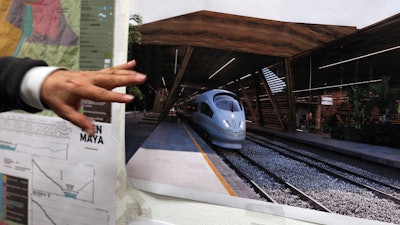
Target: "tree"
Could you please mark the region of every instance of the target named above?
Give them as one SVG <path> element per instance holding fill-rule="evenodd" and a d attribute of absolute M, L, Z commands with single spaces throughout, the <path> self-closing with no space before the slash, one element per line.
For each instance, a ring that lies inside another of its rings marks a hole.
<path fill-rule="evenodd" d="M 127 87 L 127 94 L 134 96 L 134 98 L 132 102 L 129 104 L 135 109 L 140 110 L 145 109 L 146 103 L 146 97 L 143 93 L 138 86 L 131 86 Z"/>
<path fill-rule="evenodd" d="M 130 45 L 137 44 L 141 44 L 141 34 L 139 31 L 139 29 L 142 25 L 142 16 L 141 16 L 137 14 L 133 14 L 135 15 L 131 15 L 129 20 L 132 22 L 129 26 L 129 33 L 128 44 Z"/>
<path fill-rule="evenodd" d="M 381 82 L 374 84 L 370 84 L 370 88 L 373 94 L 371 103 L 379 109 L 381 114 L 383 115 L 387 113 L 388 113 L 388 116 L 392 116 L 397 110 L 397 107 L 396 100 L 400 98 L 400 88 L 394 88 L 389 86 L 391 77 L 389 76 L 384 76 Z"/>
<path fill-rule="evenodd" d="M 130 55 L 133 46 L 141 44 L 141 34 L 139 31 L 140 26 L 141 28 L 142 22 L 142 16 L 138 15 L 139 14 L 135 14 L 130 16 L 129 20 L 130 20 L 129 28 L 128 47 L 128 57 L 131 61 L 132 57 Z M 129 105 L 136 109 L 144 109 L 145 105 L 145 101 L 146 97 L 142 92 L 138 86 L 128 86 L 127 89 L 127 93 L 135 97 L 134 99 Z"/>
<path fill-rule="evenodd" d="M 362 125 L 364 120 L 364 110 L 368 95 L 366 90 L 363 90 L 357 86 L 351 86 L 352 90 L 353 91 L 348 94 L 348 99 L 351 104 L 353 105 L 355 112 L 354 114 L 355 128 L 361 128 Z"/>

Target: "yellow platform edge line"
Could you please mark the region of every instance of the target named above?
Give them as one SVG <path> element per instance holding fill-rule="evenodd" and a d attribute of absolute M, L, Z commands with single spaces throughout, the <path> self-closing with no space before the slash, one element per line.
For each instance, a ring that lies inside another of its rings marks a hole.
<path fill-rule="evenodd" d="M 196 146 L 202 155 L 203 157 L 211 168 L 226 190 L 231 196 L 237 196 L 237 195 L 231 187 L 226 181 L 214 165 L 208 157 L 207 155 L 195 139 L 191 133 L 184 124 L 182 124 L 184 128 L 193 142 Z"/>

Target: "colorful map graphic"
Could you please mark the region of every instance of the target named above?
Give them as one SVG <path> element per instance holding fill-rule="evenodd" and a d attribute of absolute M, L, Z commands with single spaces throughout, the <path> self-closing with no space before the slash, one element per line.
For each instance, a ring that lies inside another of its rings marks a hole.
<path fill-rule="evenodd" d="M 79 35 L 80 13 L 75 13 L 80 11 L 81 1 L 67 0 L 0 0 L 0 56 L 7 56 L 28 57 L 36 59 L 43 59 L 51 65 L 62 65 L 72 69 L 78 69 L 79 63 Z"/>
<path fill-rule="evenodd" d="M 50 109 L 34 114 L 15 112 L 5 112 L 0 115 L 0 225 L 41 224 L 39 225 L 66 224 L 82 225 L 87 224 L 110 225 L 116 222 L 115 204 L 109 204 L 115 201 L 116 174 L 117 163 L 113 149 L 116 144 L 113 139 L 100 143 L 88 143 L 81 138 L 82 130 L 59 118 Z M 44 60 L 50 65 L 66 67 L 71 70 L 98 70 L 112 65 L 114 41 L 114 0 L 0 0 L 0 56 L 26 57 Z M 109 121 L 101 123 L 107 133 L 101 138 L 111 138 L 111 115 L 102 112 Z M 104 111 L 111 113 L 111 104 L 105 104 Z M 95 111 L 97 117 L 100 110 Z M 86 108 L 92 106 L 88 103 Z M 87 113 L 84 107 L 83 113 Z"/>

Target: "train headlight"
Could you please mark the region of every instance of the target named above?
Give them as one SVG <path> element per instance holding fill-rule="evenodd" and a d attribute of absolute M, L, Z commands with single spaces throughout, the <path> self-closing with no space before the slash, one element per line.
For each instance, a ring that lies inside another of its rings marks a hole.
<path fill-rule="evenodd" d="M 241 129 L 245 129 L 245 122 L 243 121 L 241 121 L 239 125 Z"/>
<path fill-rule="evenodd" d="M 228 128 L 231 127 L 228 121 L 227 120 L 223 120 L 223 123 L 227 129 Z"/>

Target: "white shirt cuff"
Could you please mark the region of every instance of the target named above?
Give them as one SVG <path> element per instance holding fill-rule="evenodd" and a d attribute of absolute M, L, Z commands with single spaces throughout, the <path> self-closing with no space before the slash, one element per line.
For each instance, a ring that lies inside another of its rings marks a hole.
<path fill-rule="evenodd" d="M 27 104 L 33 107 L 41 110 L 45 109 L 41 101 L 40 94 L 42 85 L 45 79 L 52 73 L 57 70 L 66 69 L 62 67 L 53 67 L 43 66 L 39 66 L 31 69 L 26 73 L 22 81 L 20 89 L 20 95 L 23 101 Z"/>

